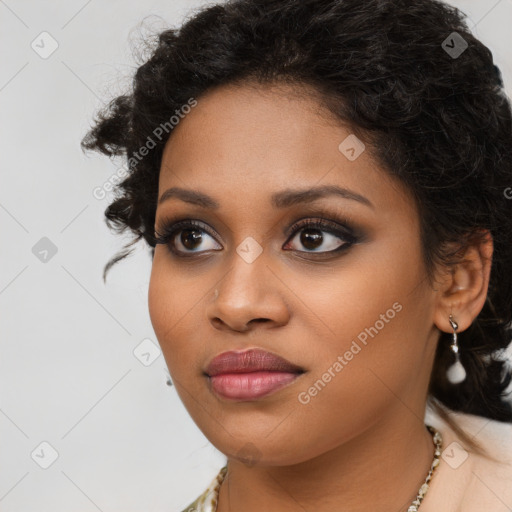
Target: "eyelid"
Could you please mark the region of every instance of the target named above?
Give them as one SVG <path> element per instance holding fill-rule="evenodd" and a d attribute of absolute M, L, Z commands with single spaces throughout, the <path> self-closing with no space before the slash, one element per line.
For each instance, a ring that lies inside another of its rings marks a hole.
<path fill-rule="evenodd" d="M 316 225 L 320 229 L 331 233 L 338 234 L 340 232 L 348 237 L 355 237 L 354 229 L 352 229 L 350 224 L 346 223 L 336 222 L 330 219 L 319 216 L 307 216 L 295 222 L 289 229 L 290 233 L 293 234 L 309 226 Z"/>
<path fill-rule="evenodd" d="M 359 229 L 356 224 L 352 222 L 350 215 L 348 215 L 346 209 L 331 207 L 328 208 L 322 205 L 306 207 L 302 212 L 302 217 L 296 221 L 289 227 L 283 227 L 283 234 L 286 235 L 294 230 L 300 223 L 302 221 L 307 219 L 313 222 L 316 220 L 322 220 L 322 221 L 332 225 L 333 229 L 342 231 L 353 237 L 357 237 L 362 236 Z"/>
<path fill-rule="evenodd" d="M 222 241 L 222 237 L 217 233 L 206 223 L 202 221 L 195 219 L 189 215 L 179 215 L 175 217 L 166 217 L 161 220 L 155 228 L 155 233 L 161 232 L 165 233 L 167 232 L 174 231 L 179 232 L 181 224 L 191 225 L 203 230 L 211 236 L 215 238 L 220 238 Z"/>

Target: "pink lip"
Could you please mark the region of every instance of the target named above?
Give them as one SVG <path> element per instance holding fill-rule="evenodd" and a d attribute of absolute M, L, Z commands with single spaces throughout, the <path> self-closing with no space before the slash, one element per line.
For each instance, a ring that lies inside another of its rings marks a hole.
<path fill-rule="evenodd" d="M 304 373 L 303 369 L 280 357 L 260 349 L 250 349 L 242 352 L 225 352 L 215 357 L 208 366 L 205 372 L 208 376 L 213 390 L 219 395 L 225 398 L 235 400 L 253 400 L 270 394 L 282 388 Z"/>

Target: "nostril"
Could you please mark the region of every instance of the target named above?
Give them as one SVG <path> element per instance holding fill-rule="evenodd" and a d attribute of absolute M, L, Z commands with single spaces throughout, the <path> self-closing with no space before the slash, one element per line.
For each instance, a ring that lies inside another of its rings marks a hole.
<path fill-rule="evenodd" d="M 223 326 L 221 325 L 223 324 L 222 320 L 217 317 L 216 317 L 212 319 L 212 323 L 217 327 Z"/>

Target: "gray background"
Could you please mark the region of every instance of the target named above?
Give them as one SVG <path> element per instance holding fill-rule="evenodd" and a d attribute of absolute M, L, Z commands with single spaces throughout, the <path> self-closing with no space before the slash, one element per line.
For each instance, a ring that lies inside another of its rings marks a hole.
<path fill-rule="evenodd" d="M 0 373 L 1 402 L 0 407 L 0 512 L 124 511 L 180 511 L 205 488 L 224 462 L 224 456 L 214 449 L 190 419 L 172 387 L 166 385 L 166 368 L 151 325 L 146 301 L 151 259 L 142 244 L 132 257 L 114 267 L 105 286 L 102 280 L 102 265 L 130 239 L 109 232 L 102 218 L 109 199 L 97 200 L 92 194 L 123 164 L 95 154 L 83 155 L 78 145 L 98 107 L 126 89 L 137 66 L 131 49 L 142 36 L 179 24 L 188 11 L 206 2 L 179 0 L 166 1 L 74 0 L 46 2 L 32 0 L 0 1 L 0 45 L 3 50 L 0 71 L 0 150 L 2 181 L 0 192 L 1 268 L 0 272 L 1 344 Z M 474 34 L 490 47 L 503 73 L 509 96 L 512 92 L 512 1 L 465 0 L 451 3 L 467 13 Z M 59 47 L 47 57 L 53 43 Z"/>

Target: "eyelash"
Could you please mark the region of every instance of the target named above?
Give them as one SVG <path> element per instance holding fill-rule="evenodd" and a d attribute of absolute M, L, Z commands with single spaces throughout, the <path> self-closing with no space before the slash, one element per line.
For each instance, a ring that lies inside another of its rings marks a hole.
<path fill-rule="evenodd" d="M 318 229 L 329 233 L 346 242 L 335 249 L 321 252 L 307 251 L 295 251 L 300 253 L 309 254 L 316 256 L 325 256 L 334 254 L 347 249 L 359 241 L 358 237 L 354 233 L 355 230 L 347 223 L 343 226 L 338 223 L 322 218 L 312 220 L 310 218 L 298 220 L 290 229 L 291 234 L 287 239 L 286 244 L 295 237 L 296 234 L 306 228 L 311 229 Z M 180 258 L 189 258 L 201 255 L 203 251 L 193 251 L 186 253 L 176 250 L 174 243 L 175 236 L 182 231 L 189 230 L 195 230 L 205 232 L 215 239 L 217 237 L 210 228 L 201 222 L 193 220 L 165 220 L 161 233 L 155 230 L 156 234 L 154 238 L 155 244 L 162 244 L 167 245 L 172 254 Z"/>

